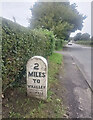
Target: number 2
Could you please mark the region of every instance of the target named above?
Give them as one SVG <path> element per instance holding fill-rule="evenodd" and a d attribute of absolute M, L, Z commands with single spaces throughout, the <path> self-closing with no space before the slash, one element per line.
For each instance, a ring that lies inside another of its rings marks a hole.
<path fill-rule="evenodd" d="M 35 65 L 34 68 L 35 70 L 39 70 L 38 66 L 39 68 L 39 64 L 37 63 L 33 64 Z"/>

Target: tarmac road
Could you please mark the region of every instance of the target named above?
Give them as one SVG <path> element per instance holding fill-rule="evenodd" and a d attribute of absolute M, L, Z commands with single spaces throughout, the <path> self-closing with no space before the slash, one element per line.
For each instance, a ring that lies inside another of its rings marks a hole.
<path fill-rule="evenodd" d="M 63 55 L 63 58 L 64 70 L 63 67 L 61 67 L 59 75 L 59 78 L 62 84 L 66 90 L 64 93 L 64 104 L 69 107 L 68 108 L 69 118 L 92 118 L 93 116 L 92 117 L 93 109 L 92 111 L 93 105 L 92 107 L 93 102 L 92 99 L 93 95 L 90 88 L 89 89 L 89 85 L 91 85 L 91 48 L 78 45 L 74 44 L 72 45 L 68 45 L 63 49 L 65 50 L 59 51 L 55 51 Z"/>
<path fill-rule="evenodd" d="M 91 88 L 93 90 L 91 83 L 92 80 L 91 77 L 92 79 L 91 74 L 91 58 L 93 58 L 91 52 L 92 48 L 91 47 L 87 47 L 85 46 L 79 45 L 72 43 L 72 45 L 66 45 L 67 49 L 67 50 L 69 53 L 73 58 L 81 71 L 85 78 L 88 84 Z"/>

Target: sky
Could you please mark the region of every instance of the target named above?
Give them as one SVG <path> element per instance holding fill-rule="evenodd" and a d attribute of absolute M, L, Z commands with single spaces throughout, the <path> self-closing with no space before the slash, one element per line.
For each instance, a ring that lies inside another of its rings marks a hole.
<path fill-rule="evenodd" d="M 30 16 L 31 18 L 31 13 L 30 9 L 32 5 L 33 5 L 35 1 L 38 1 L 36 0 L 14 0 L 16 1 L 10 0 L 4 0 L 1 2 L 2 6 L 0 6 L 1 9 L 2 7 L 2 13 L 0 13 L 0 17 L 1 16 L 5 18 L 9 19 L 13 21 L 13 15 L 16 19 L 16 22 L 23 26 L 27 27 L 29 25 L 29 21 L 28 23 Z M 76 3 L 77 7 L 77 10 L 82 14 L 86 15 L 87 17 L 83 24 L 84 26 L 82 30 L 83 31 L 77 31 L 71 34 L 70 36 L 73 37 L 76 33 L 80 32 L 83 33 L 87 32 L 87 33 L 91 34 L 91 0 L 89 3 L 88 0 L 70 0 L 71 5 L 72 3 Z"/>
<path fill-rule="evenodd" d="M 82 14 L 87 16 L 87 17 L 84 21 L 82 31 L 77 30 L 76 32 L 71 34 L 72 37 L 77 33 L 79 32 L 84 33 L 86 32 L 90 34 L 91 36 L 91 2 L 86 2 L 88 1 L 84 2 L 76 2 L 77 6 L 77 10 Z M 72 1 L 71 3 L 73 3 Z"/>

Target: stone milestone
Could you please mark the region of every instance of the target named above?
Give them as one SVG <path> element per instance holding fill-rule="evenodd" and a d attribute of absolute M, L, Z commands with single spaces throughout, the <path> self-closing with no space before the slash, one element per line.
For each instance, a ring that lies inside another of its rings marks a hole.
<path fill-rule="evenodd" d="M 36 56 L 32 57 L 32 58 L 28 60 L 27 65 L 27 95 L 29 96 L 38 98 L 43 99 L 47 99 L 47 84 L 48 72 L 48 68 L 47 61 L 44 57 L 40 56 Z"/>

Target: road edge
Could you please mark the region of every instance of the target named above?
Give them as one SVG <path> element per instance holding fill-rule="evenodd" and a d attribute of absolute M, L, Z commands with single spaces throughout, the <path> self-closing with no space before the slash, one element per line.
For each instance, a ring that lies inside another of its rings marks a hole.
<path fill-rule="evenodd" d="M 92 86 L 88 83 L 87 78 L 85 74 L 80 67 L 77 62 L 77 59 L 72 56 L 74 55 L 71 55 L 72 58 L 76 64 L 76 65 L 82 74 L 85 79 L 86 82 L 92 92 L 93 92 L 93 90 Z"/>

